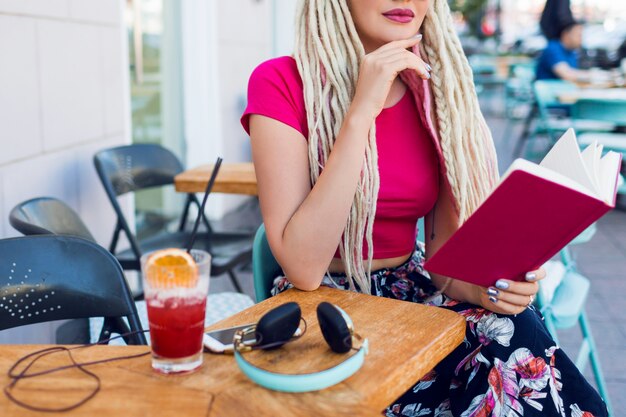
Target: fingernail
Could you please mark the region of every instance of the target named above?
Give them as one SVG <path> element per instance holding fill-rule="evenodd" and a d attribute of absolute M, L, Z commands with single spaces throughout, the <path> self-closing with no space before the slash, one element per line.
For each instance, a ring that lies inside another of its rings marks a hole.
<path fill-rule="evenodd" d="M 532 281 L 536 280 L 537 276 L 536 273 L 532 272 L 528 272 L 525 276 L 526 281 Z"/>
<path fill-rule="evenodd" d="M 499 291 L 496 289 L 492 287 L 491 287 L 487 289 L 487 294 L 491 296 L 495 296 L 499 295 Z"/>
<path fill-rule="evenodd" d="M 430 79 L 431 77 L 430 73 L 426 73 L 426 75 L 425 73 L 426 79 Z"/>
<path fill-rule="evenodd" d="M 509 284 L 505 281 L 500 279 L 500 280 L 497 281 L 495 285 L 498 289 L 502 289 L 505 290 L 509 288 Z"/>
<path fill-rule="evenodd" d="M 426 63 L 425 65 L 428 71 L 432 71 L 432 67 L 428 64 Z"/>
<path fill-rule="evenodd" d="M 489 297 L 489 301 L 490 301 L 495 304 L 496 302 L 497 304 L 498 299 L 496 297 L 491 296 Z"/>
<path fill-rule="evenodd" d="M 418 34 L 414 35 L 411 39 L 421 40 L 423 35 L 421 34 Z"/>

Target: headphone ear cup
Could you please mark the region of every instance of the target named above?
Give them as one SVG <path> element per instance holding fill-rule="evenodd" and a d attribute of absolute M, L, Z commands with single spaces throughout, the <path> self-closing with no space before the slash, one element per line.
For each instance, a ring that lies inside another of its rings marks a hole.
<path fill-rule="evenodd" d="M 294 335 L 300 323 L 301 317 L 301 310 L 299 306 L 296 302 L 290 302 L 281 305 L 267 312 L 258 322 L 256 326 L 256 337 L 261 349 L 266 345 L 273 345 L 265 349 L 272 349 L 277 348 L 288 342 Z"/>
<path fill-rule="evenodd" d="M 327 302 L 321 302 L 317 308 L 317 318 L 324 338 L 333 352 L 340 353 L 347 353 L 352 347 L 351 332 L 341 312 L 334 305 Z"/>

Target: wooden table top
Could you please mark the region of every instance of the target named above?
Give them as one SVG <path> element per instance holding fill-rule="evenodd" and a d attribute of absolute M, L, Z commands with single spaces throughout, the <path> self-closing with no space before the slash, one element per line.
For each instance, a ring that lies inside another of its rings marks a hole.
<path fill-rule="evenodd" d="M 257 195 L 257 182 L 253 164 L 251 161 L 244 163 L 222 163 L 214 184 L 212 192 L 252 195 Z M 182 172 L 175 177 L 175 191 L 188 193 L 193 192 L 204 192 L 209 181 L 213 170 L 213 164 L 205 165 Z"/>
<path fill-rule="evenodd" d="M 345 359 L 345 355 L 332 353 L 323 340 L 316 318 L 315 307 L 323 300 L 338 304 L 351 316 L 357 332 L 369 340 L 370 347 L 363 366 L 357 373 L 341 383 L 318 392 L 300 393 L 284 393 L 267 390 L 250 381 L 237 367 L 231 355 L 204 354 L 204 363 L 198 371 L 185 375 L 164 376 L 152 371 L 149 356 L 87 367 L 101 378 L 103 388 L 94 398 L 79 408 L 64 414 L 69 416 L 126 415 L 244 416 L 272 416 L 277 415 L 300 416 L 341 415 L 379 416 L 382 410 L 404 392 L 463 341 L 465 330 L 465 319 L 453 312 L 438 308 L 322 287 L 313 293 L 291 290 L 257 304 L 242 312 L 210 327 L 217 328 L 254 322 L 271 308 L 288 301 L 298 301 L 309 328 L 302 338 L 275 351 L 256 351 L 246 354 L 249 361 L 266 369 L 288 373 L 309 372 L 325 369 Z M 94 382 L 75 369 L 20 382 L 13 395 L 32 404 L 59 407 L 73 402 L 93 387 Z M 148 351 L 146 346 L 117 347 L 96 346 L 73 351 L 78 361 L 86 361 Z M 0 382 L 4 388 L 9 382 L 7 371 L 19 357 L 44 347 L 29 345 L 0 345 Z M 10 402 L 6 396 L 0 394 L 0 415 L 7 417 L 37 415 Z M 68 364 L 67 354 L 57 353 L 46 359 L 45 368 Z"/>
<path fill-rule="evenodd" d="M 626 101 L 626 88 L 581 88 L 579 89 L 560 93 L 557 97 L 560 102 L 566 104 L 572 104 L 582 99 L 588 100 L 609 101 Z"/>

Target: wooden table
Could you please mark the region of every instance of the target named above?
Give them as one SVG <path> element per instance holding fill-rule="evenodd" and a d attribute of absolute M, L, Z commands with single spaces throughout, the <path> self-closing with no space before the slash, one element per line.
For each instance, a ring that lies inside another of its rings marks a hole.
<path fill-rule="evenodd" d="M 222 163 L 214 184 L 212 192 L 252 195 L 257 195 L 257 181 L 252 161 L 247 163 Z M 182 172 L 175 177 L 175 191 L 188 193 L 193 192 L 204 192 L 213 171 L 213 164 L 209 165 L 205 165 Z"/>
<path fill-rule="evenodd" d="M 189 375 L 164 376 L 151 371 L 149 356 L 88 367 L 102 379 L 102 389 L 93 399 L 77 409 L 63 414 L 70 416 L 150 416 L 154 415 L 215 416 L 380 416 L 381 411 L 431 369 L 464 339 L 465 321 L 460 315 L 443 309 L 326 288 L 311 292 L 291 290 L 264 301 L 211 327 L 216 328 L 254 322 L 271 308 L 288 301 L 298 301 L 309 326 L 303 338 L 274 351 L 257 351 L 246 354 L 251 362 L 268 369 L 290 373 L 311 372 L 327 368 L 344 359 L 344 355 L 332 353 L 324 342 L 316 319 L 315 308 L 322 299 L 336 303 L 350 315 L 358 332 L 369 339 L 370 349 L 363 366 L 357 373 L 341 383 L 321 391 L 306 393 L 284 393 L 267 390 L 247 379 L 238 369 L 232 356 L 205 354 L 203 368 Z M 74 369 L 21 382 L 14 394 L 19 398 L 39 405 L 56 406 L 67 405 L 94 385 L 92 381 Z M 98 346 L 74 351 L 79 362 L 148 351 L 146 346 L 120 347 Z M 43 347 L 28 345 L 0 345 L 0 382 L 4 388 L 8 383 L 7 370 L 20 357 Z M 38 415 L 14 404 L 0 393 L 0 415 L 6 417 Z M 69 363 L 65 354 L 53 354 L 46 364 L 47 368 Z"/>
<path fill-rule="evenodd" d="M 579 100 L 583 99 L 603 101 L 626 101 L 626 88 L 581 88 L 579 89 L 560 93 L 557 97 L 560 102 L 564 104 L 573 104 Z"/>

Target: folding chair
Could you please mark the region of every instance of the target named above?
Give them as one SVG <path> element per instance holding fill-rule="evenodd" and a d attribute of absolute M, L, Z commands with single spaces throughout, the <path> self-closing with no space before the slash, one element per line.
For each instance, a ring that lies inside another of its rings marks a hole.
<path fill-rule="evenodd" d="M 193 192 L 188 194 L 177 232 L 163 232 L 147 239 L 139 240 L 132 232 L 116 198 L 127 193 L 149 188 L 174 184 L 174 176 L 183 171 L 183 166 L 174 154 L 161 146 L 153 144 L 135 144 L 100 151 L 94 157 L 94 162 L 97 172 L 117 216 L 117 222 L 109 249 L 117 257 L 124 269 L 140 270 L 140 259 L 143 253 L 169 247 L 185 247 L 192 232 L 185 229 L 190 206 L 194 203 L 199 209 L 200 203 Z M 238 292 L 243 293 L 234 271 L 237 266 L 248 264 L 251 260 L 253 235 L 246 233 L 213 231 L 205 215 L 201 213 L 207 232 L 198 233 L 194 248 L 207 250 L 212 255 L 211 276 L 217 276 L 227 272 L 231 282 Z M 130 249 L 117 252 L 118 237 L 123 233 L 130 242 Z"/>
<path fill-rule="evenodd" d="M 0 297 L 0 330 L 36 323 L 58 320 L 94 317 L 104 317 L 104 325 L 98 336 L 99 341 L 108 339 L 112 333 L 124 334 L 130 331 L 136 332 L 124 338 L 127 344 L 146 344 L 137 311 L 119 263 L 108 251 L 95 243 L 78 237 L 51 235 L 41 235 L 6 239 L 0 240 Z M 122 318 L 126 318 L 128 325 Z"/>

